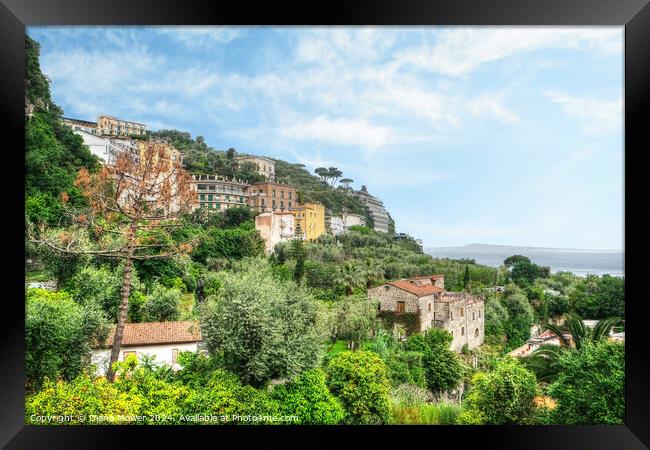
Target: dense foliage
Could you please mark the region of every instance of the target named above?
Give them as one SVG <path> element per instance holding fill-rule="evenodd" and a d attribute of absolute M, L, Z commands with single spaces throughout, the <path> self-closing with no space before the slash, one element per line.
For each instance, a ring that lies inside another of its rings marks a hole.
<path fill-rule="evenodd" d="M 507 424 L 532 424 L 535 411 L 534 400 L 538 393 L 538 389 L 535 376 L 510 357 L 506 357 L 496 363 L 494 369 L 489 372 L 478 372 L 472 379 L 471 388 L 465 399 L 469 410 L 468 416 L 476 420 L 480 424 L 502 425 Z"/>
<path fill-rule="evenodd" d="M 378 424 L 387 423 L 389 416 L 389 384 L 385 364 L 378 355 L 372 352 L 359 351 L 357 352 L 341 352 L 332 359 L 327 366 L 328 384 L 333 394 L 339 397 L 347 411 L 346 423 L 371 424 Z"/>
<path fill-rule="evenodd" d="M 623 424 L 625 417 L 625 349 L 621 343 L 602 342 L 600 343 L 586 343 L 580 351 L 566 351 L 559 358 L 560 373 L 558 378 L 549 388 L 549 394 L 557 400 L 557 406 L 553 411 L 551 419 L 554 423 L 569 424 Z"/>
<path fill-rule="evenodd" d="M 83 368 L 89 364 L 88 356 L 93 343 L 106 337 L 107 331 L 105 318 L 101 311 L 92 305 L 82 306 L 75 302 L 67 292 L 51 292 L 41 289 L 31 289 L 27 291 L 26 300 L 25 341 L 26 345 L 25 362 L 26 379 L 29 389 L 38 389 L 46 377 L 52 380 L 58 379 L 71 380 L 81 373 Z"/>
<path fill-rule="evenodd" d="M 210 352 L 222 354 L 226 368 L 239 375 L 243 382 L 259 386 L 273 378 L 292 377 L 307 369 L 317 365 L 320 357 L 322 336 L 318 330 L 319 306 L 310 295 L 291 282 L 281 282 L 276 279 L 267 264 L 257 259 L 244 262 L 236 272 L 222 272 L 221 277 L 222 287 L 216 295 L 209 299 L 202 312 L 203 338 Z"/>

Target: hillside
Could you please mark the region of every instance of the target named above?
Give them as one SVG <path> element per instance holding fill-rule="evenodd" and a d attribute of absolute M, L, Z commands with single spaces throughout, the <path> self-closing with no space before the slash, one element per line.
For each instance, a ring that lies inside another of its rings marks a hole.
<path fill-rule="evenodd" d="M 183 154 L 183 161 L 186 169 L 193 174 L 215 174 L 243 180 L 249 183 L 264 181 L 263 177 L 256 173 L 254 165 L 250 163 L 239 164 L 235 158 L 240 155 L 233 147 L 227 150 L 219 150 L 209 146 L 201 135 L 193 139 L 190 133 L 176 130 L 164 129 L 148 133 L 152 137 L 169 139 L 172 144 Z M 320 202 L 335 215 L 344 212 L 358 214 L 367 217 L 366 207 L 354 197 L 348 195 L 344 187 L 334 188 L 308 172 L 303 165 L 290 163 L 279 159 L 272 158 L 276 164 L 276 180 L 296 187 L 300 203 L 314 202 Z"/>

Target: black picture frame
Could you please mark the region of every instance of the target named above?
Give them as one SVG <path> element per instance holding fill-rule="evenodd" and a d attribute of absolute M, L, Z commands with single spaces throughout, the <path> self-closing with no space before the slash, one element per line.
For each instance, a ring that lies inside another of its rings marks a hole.
<path fill-rule="evenodd" d="M 643 120 L 650 106 L 650 0 L 501 0 L 497 1 L 463 0 L 340 0 L 318 4 L 296 4 L 267 2 L 254 5 L 247 2 L 194 0 L 186 2 L 133 0 L 106 1 L 92 0 L 0 0 L 0 116 L 5 129 L 3 134 L 5 195 L 4 210 L 9 233 L 16 232 L 16 240 L 4 235 L 14 247 L 5 246 L 7 269 L 17 273 L 6 278 L 4 285 L 15 287 L 15 295 L 3 294 L 0 384 L 1 396 L 0 444 L 9 449 L 72 448 L 131 448 L 134 436 L 169 443 L 179 438 L 185 440 L 190 433 L 214 448 L 236 432 L 239 443 L 259 434 L 285 440 L 297 433 L 311 443 L 332 438 L 347 439 L 350 433 L 363 434 L 363 438 L 393 438 L 407 445 L 449 445 L 472 442 L 483 447 L 529 449 L 553 448 L 626 449 L 647 448 L 650 444 L 650 415 L 648 337 L 640 264 L 634 265 L 635 258 L 641 261 L 644 238 L 642 219 L 634 220 L 635 215 L 643 216 L 647 189 L 643 184 L 645 167 L 641 160 L 648 147 Z M 369 427 L 154 427 L 115 426 L 73 427 L 28 426 L 24 424 L 24 336 L 23 269 L 13 262 L 25 253 L 19 236 L 24 210 L 24 197 L 16 193 L 22 183 L 19 169 L 24 141 L 24 33 L 27 25 L 295 25 L 617 25 L 625 28 L 625 235 L 632 244 L 625 247 L 626 289 L 626 412 L 625 426 L 506 426 Z"/>

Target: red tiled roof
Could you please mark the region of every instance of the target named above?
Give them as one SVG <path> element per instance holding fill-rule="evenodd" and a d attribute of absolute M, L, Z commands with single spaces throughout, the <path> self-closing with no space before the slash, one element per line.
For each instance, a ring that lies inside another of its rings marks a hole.
<path fill-rule="evenodd" d="M 404 280 L 389 282 L 388 284 L 406 291 L 415 295 L 419 297 L 431 295 L 435 293 L 443 292 L 443 289 L 432 285 L 425 285 L 419 286 L 408 281 Z"/>
<path fill-rule="evenodd" d="M 159 322 L 125 323 L 122 346 L 135 345 L 147 345 L 169 343 L 196 342 L 201 340 L 201 334 L 199 322 L 195 321 L 182 321 L 178 322 Z M 103 346 L 108 347 L 112 346 L 115 332 L 114 326 Z"/>

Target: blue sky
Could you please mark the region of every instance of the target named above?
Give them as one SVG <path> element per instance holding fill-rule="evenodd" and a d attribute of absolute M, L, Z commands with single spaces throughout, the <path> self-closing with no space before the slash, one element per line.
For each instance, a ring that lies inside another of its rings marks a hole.
<path fill-rule="evenodd" d="M 476 243 L 598 249 L 623 249 L 623 27 L 598 27 L 317 27 L 28 27 L 28 34 L 41 43 L 41 68 L 52 81 L 52 96 L 68 117 L 93 120 L 101 113 L 147 123 L 150 129 L 173 128 L 204 136 L 210 146 L 269 156 L 304 164 L 311 170 L 319 166 L 335 166 L 383 200 L 400 231 L 422 238 L 426 248 Z"/>

